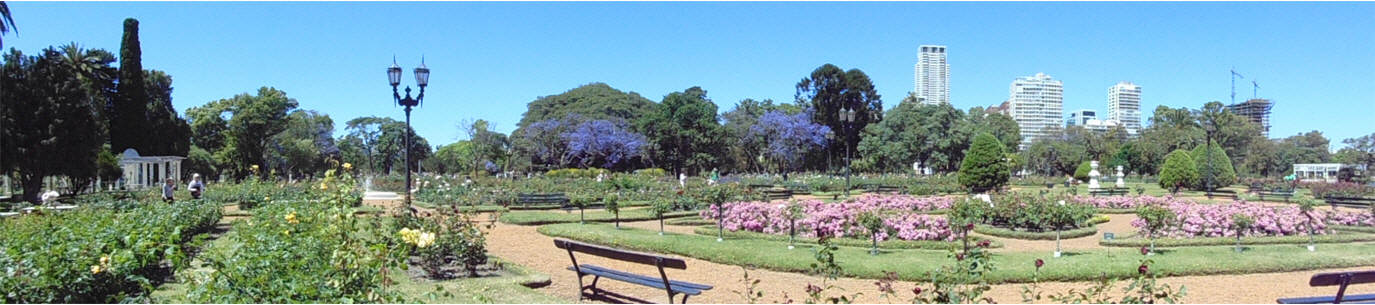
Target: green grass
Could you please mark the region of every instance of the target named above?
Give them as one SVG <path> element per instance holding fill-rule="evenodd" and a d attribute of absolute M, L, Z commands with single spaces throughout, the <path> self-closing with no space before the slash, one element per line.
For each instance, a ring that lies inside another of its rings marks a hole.
<path fill-rule="evenodd" d="M 1020 231 L 986 225 L 977 225 L 973 232 L 998 237 L 1025 240 L 1056 240 L 1056 231 L 1036 232 Z M 1061 231 L 1059 237 L 1061 239 L 1068 239 L 1095 235 L 1099 231 L 1095 226 L 1086 226 L 1088 227 Z"/>
<path fill-rule="evenodd" d="M 1227 246 L 1236 244 L 1236 237 L 1200 237 L 1198 238 L 1159 238 L 1155 240 L 1155 247 L 1185 247 L 1208 246 Z M 1242 245 L 1268 245 L 1279 244 L 1306 245 L 1310 241 L 1308 236 L 1283 236 L 1243 237 L 1241 241 Z M 1328 235 L 1318 235 L 1313 238 L 1315 243 L 1346 243 L 1375 241 L 1375 235 L 1359 233 L 1340 233 Z M 1100 240 L 1099 245 L 1113 247 L 1130 247 L 1137 248 L 1150 245 L 1150 239 L 1134 236 L 1132 237 L 1109 240 Z"/>
<path fill-rule="evenodd" d="M 500 221 L 504 223 L 520 225 L 536 225 L 560 223 L 576 223 L 580 222 L 579 210 L 569 211 L 514 211 L 501 214 Z M 621 222 L 652 220 L 657 219 L 646 209 L 626 209 L 621 211 L 619 218 Z M 599 209 L 585 211 L 586 222 L 613 222 L 615 218 L 613 214 Z M 698 215 L 697 211 L 682 211 L 665 214 L 665 218 L 685 217 Z"/>
<path fill-rule="evenodd" d="M 815 261 L 811 246 L 803 245 L 797 249 L 787 250 L 787 242 L 755 239 L 730 239 L 717 243 L 714 237 L 691 234 L 675 234 L 657 235 L 657 231 L 634 229 L 615 229 L 606 224 L 555 224 L 538 228 L 542 234 L 620 248 L 685 256 L 730 265 L 748 265 L 782 272 L 806 272 Z M 1262 273 L 1366 266 L 1375 264 L 1375 243 L 1351 243 L 1326 246 L 1315 252 L 1308 252 L 1303 245 L 1270 245 L 1248 246 L 1245 252 L 1237 253 L 1229 246 L 1192 247 L 1162 250 L 1160 254 L 1151 257 L 1155 262 L 1151 270 L 1166 276 Z M 986 277 L 992 283 L 1031 282 L 1034 271 L 1034 259 L 1045 259 L 1045 265 L 1040 274 L 1041 281 L 1083 281 L 1097 279 L 1100 274 L 1116 278 L 1133 278 L 1142 257 L 1137 248 L 1110 248 L 1098 250 L 1069 251 L 1062 258 L 1051 258 L 1051 248 L 1041 252 L 993 253 L 992 262 L 997 269 Z M 953 261 L 947 251 L 921 250 L 884 250 L 877 256 L 869 255 L 867 247 L 842 247 L 834 254 L 846 276 L 875 279 L 884 277 L 884 271 L 894 271 L 904 280 L 921 280 L 926 273 Z"/>
<path fill-rule="evenodd" d="M 692 226 L 715 225 L 718 223 L 716 221 L 708 220 L 698 217 L 684 217 L 680 218 L 669 219 L 665 221 L 665 225 Z"/>
<path fill-rule="evenodd" d="M 1340 232 L 1348 232 L 1371 233 L 1375 233 L 1375 227 L 1361 226 L 1334 225 L 1330 225 L 1329 228 L 1334 229 Z"/>
<path fill-rule="evenodd" d="M 960 242 L 930 241 L 889 240 L 878 242 L 879 249 L 914 249 L 945 250 L 958 245 Z M 783 235 L 744 231 L 724 231 L 721 236 L 733 239 L 754 239 L 787 242 L 789 236 Z M 836 245 L 867 248 L 872 246 L 872 241 L 867 239 L 851 238 L 834 238 L 830 240 Z M 694 233 L 715 238 L 718 233 L 718 228 L 714 225 L 702 226 L 694 229 Z M 796 237 L 795 244 L 817 244 L 817 238 Z M 991 248 L 1001 248 L 1003 243 L 991 241 Z M 970 241 L 972 245 L 981 239 L 975 238 Z"/>
<path fill-rule="evenodd" d="M 443 304 L 487 303 L 510 304 L 543 304 L 568 303 L 569 301 L 554 297 L 528 287 L 537 287 L 547 285 L 550 280 L 549 276 L 512 263 L 505 262 L 495 257 L 489 257 L 489 261 L 501 263 L 507 274 L 500 277 L 478 278 L 464 278 L 439 281 L 432 281 L 412 278 L 399 269 L 394 269 L 390 276 L 395 282 L 395 286 L 390 287 L 405 296 L 412 302 Z M 436 285 L 449 295 L 437 292 Z"/>

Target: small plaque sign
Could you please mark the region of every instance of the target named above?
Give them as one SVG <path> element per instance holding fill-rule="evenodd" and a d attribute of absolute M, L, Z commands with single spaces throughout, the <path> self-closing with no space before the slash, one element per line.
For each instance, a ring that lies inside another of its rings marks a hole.
<path fill-rule="evenodd" d="M 1113 240 L 1115 237 L 1114 233 L 1106 232 L 1103 235 L 1103 239 L 1106 240 Z"/>

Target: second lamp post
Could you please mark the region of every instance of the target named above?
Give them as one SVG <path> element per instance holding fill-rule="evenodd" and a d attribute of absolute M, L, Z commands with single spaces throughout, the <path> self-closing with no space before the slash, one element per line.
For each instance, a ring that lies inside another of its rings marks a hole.
<path fill-rule="evenodd" d="M 404 145 L 406 161 L 405 163 L 406 170 L 405 197 L 404 201 L 408 211 L 411 210 L 411 192 L 412 188 L 411 171 L 411 160 L 410 156 L 412 131 L 410 124 L 410 115 L 412 108 L 419 105 L 423 99 L 424 95 L 424 91 L 428 83 L 428 79 L 430 71 L 424 64 L 423 58 L 421 65 L 413 70 L 417 86 L 421 89 L 416 97 L 412 98 L 411 93 L 411 89 L 408 85 L 404 90 L 406 93 L 403 99 L 398 90 L 398 86 L 400 83 L 402 71 L 401 67 L 397 65 L 394 58 L 394 64 L 387 69 L 390 85 L 392 85 L 395 104 L 404 107 L 406 119 L 406 134 L 404 138 Z"/>

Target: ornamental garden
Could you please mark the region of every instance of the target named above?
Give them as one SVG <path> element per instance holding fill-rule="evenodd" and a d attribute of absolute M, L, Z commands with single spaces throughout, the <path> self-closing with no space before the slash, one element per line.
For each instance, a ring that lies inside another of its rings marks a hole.
<path fill-rule="evenodd" d="M 3 303 L 553 303 L 626 301 L 732 303 L 1260 303 L 1288 297 L 1329 294 L 1327 289 L 1268 291 L 1262 287 L 1301 286 L 1314 273 L 1375 267 L 1375 190 L 1366 173 L 1349 166 L 1327 181 L 1285 176 L 1293 163 L 1375 164 L 1375 134 L 1344 141 L 1349 147 L 1331 154 L 1320 131 L 1267 140 L 1255 125 L 1212 101 L 1197 109 L 1161 107 L 1139 134 L 1072 127 L 1022 147 L 1017 125 L 1007 115 L 921 103 L 912 95 L 886 108 L 862 71 L 825 64 L 802 76 L 795 104 L 745 99 L 723 113 L 699 86 L 668 94 L 660 102 L 595 83 L 531 101 L 516 130 L 502 134 L 480 119 L 466 125 L 467 139 L 435 147 L 397 120 L 380 117 L 352 118 L 339 138 L 328 115 L 300 108 L 285 92 L 270 87 L 193 107 L 183 115 L 170 110 L 171 77 L 138 63 L 138 22 L 127 20 L 119 70 L 111 52 L 72 45 L 28 55 L 11 49 L 4 61 L 4 139 L 5 200 L 0 205 L 0 297 Z M 128 149 L 179 158 L 168 198 L 161 184 L 133 183 L 113 152 Z M 1230 281 L 1251 295 L 1201 287 Z M 189 193 L 193 172 L 206 184 Z M 99 112 L 93 101 L 107 100 L 116 106 Z M 1288 282 L 1246 282 L 1252 276 Z M 157 136 L 130 133 L 148 129 Z"/>

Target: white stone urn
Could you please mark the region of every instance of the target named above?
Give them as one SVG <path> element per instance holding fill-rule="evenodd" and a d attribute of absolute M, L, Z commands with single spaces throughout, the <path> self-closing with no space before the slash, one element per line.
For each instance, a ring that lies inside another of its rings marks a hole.
<path fill-rule="evenodd" d="M 1098 180 L 1098 177 L 1101 176 L 1100 172 L 1098 171 L 1099 165 L 1098 161 L 1094 160 L 1096 161 L 1091 161 L 1091 170 L 1089 174 L 1090 179 L 1089 182 L 1089 189 L 1097 189 L 1102 188 Z"/>
<path fill-rule="evenodd" d="M 1123 167 L 1124 166 L 1119 165 L 1117 166 L 1116 167 L 1116 176 L 1115 187 L 1118 188 L 1125 188 L 1125 183 L 1123 179 L 1124 178 Z"/>

